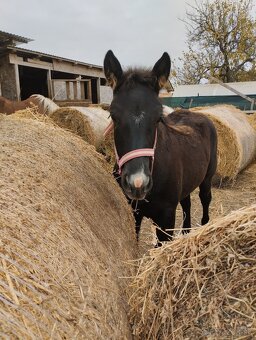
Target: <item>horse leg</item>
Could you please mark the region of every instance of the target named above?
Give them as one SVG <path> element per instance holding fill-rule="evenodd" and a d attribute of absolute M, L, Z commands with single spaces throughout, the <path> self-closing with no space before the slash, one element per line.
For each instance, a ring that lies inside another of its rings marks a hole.
<path fill-rule="evenodd" d="M 183 215 L 183 234 L 189 233 L 191 228 L 191 203 L 190 194 L 180 201 L 181 207 L 182 205 Z"/>
<path fill-rule="evenodd" d="M 135 227 L 136 233 L 137 241 L 139 240 L 139 236 L 141 225 L 142 220 L 143 218 L 143 214 L 141 212 L 137 211 L 138 212 L 134 212 L 135 223 Z"/>
<path fill-rule="evenodd" d="M 173 232 L 173 230 L 175 226 L 175 220 L 176 210 L 177 204 L 176 206 L 168 209 L 164 209 L 160 210 L 158 214 L 153 218 L 154 222 L 157 226 L 156 233 L 158 240 L 157 246 L 161 246 L 162 242 L 164 241 L 168 241 L 172 240 Z"/>
<path fill-rule="evenodd" d="M 200 188 L 199 195 L 203 209 L 203 216 L 201 222 L 202 225 L 208 223 L 209 219 L 209 206 L 212 198 L 211 189 L 211 178 L 206 178 L 201 184 L 199 187 Z"/>

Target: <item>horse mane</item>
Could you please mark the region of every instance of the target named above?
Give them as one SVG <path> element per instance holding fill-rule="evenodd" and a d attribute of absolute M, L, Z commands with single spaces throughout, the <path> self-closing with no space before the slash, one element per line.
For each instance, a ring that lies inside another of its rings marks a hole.
<path fill-rule="evenodd" d="M 121 86 L 125 86 L 125 88 L 130 89 L 134 88 L 137 84 L 141 84 L 149 87 L 153 89 L 155 89 L 157 84 L 157 80 L 155 76 L 153 75 L 152 74 L 151 70 L 146 68 L 138 68 L 134 67 L 132 68 L 128 68 L 123 74 L 122 80 L 121 81 L 117 86 L 119 89 Z"/>

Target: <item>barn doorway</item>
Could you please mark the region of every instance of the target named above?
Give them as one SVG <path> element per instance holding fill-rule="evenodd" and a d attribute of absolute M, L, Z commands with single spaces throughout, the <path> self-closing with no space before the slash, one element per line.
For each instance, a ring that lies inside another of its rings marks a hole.
<path fill-rule="evenodd" d="M 96 79 L 92 78 L 91 80 L 91 84 L 92 98 L 92 102 L 93 104 L 97 104 L 99 102 L 98 93 L 98 79 Z"/>
<path fill-rule="evenodd" d="M 21 100 L 27 99 L 30 95 L 35 94 L 40 94 L 46 97 L 48 97 L 49 93 L 48 94 L 47 74 L 47 70 L 30 67 L 24 66 L 19 66 L 20 91 Z"/>

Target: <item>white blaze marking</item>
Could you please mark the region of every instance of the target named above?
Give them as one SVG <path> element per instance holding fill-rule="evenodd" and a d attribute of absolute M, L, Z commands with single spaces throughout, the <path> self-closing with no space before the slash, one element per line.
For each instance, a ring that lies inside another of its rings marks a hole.
<path fill-rule="evenodd" d="M 144 169 L 144 167 L 141 169 L 136 173 L 130 176 L 129 177 L 129 183 L 132 187 L 133 186 L 138 189 L 139 187 L 140 189 L 143 185 L 146 186 L 149 182 L 149 177 L 145 174 Z"/>

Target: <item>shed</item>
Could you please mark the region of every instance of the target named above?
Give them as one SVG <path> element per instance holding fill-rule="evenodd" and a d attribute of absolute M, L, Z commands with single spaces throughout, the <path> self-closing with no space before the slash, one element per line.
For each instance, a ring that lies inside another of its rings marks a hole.
<path fill-rule="evenodd" d="M 256 81 L 250 81 L 246 82 L 237 82 L 225 84 L 207 84 L 185 85 L 180 85 L 176 87 L 173 93 L 173 96 L 168 98 L 162 98 L 163 104 L 168 106 L 175 107 L 180 107 L 188 109 L 188 108 L 202 106 L 209 106 L 219 104 L 228 104 L 233 105 L 242 110 L 248 111 L 256 109 Z M 248 100 L 243 97 L 247 97 L 254 100 L 254 105 Z M 241 95 L 236 94 L 239 92 Z"/>
<path fill-rule="evenodd" d="M 56 56 L 20 47 L 19 45 L 29 43 L 32 39 L 23 37 L 18 35 L 0 31 L 0 95 L 12 100 L 23 100 L 27 98 L 32 94 L 41 94 L 52 99 L 60 105 L 84 105 L 102 103 L 109 103 L 111 99 L 111 89 L 106 83 L 102 66 L 87 63 Z"/>

